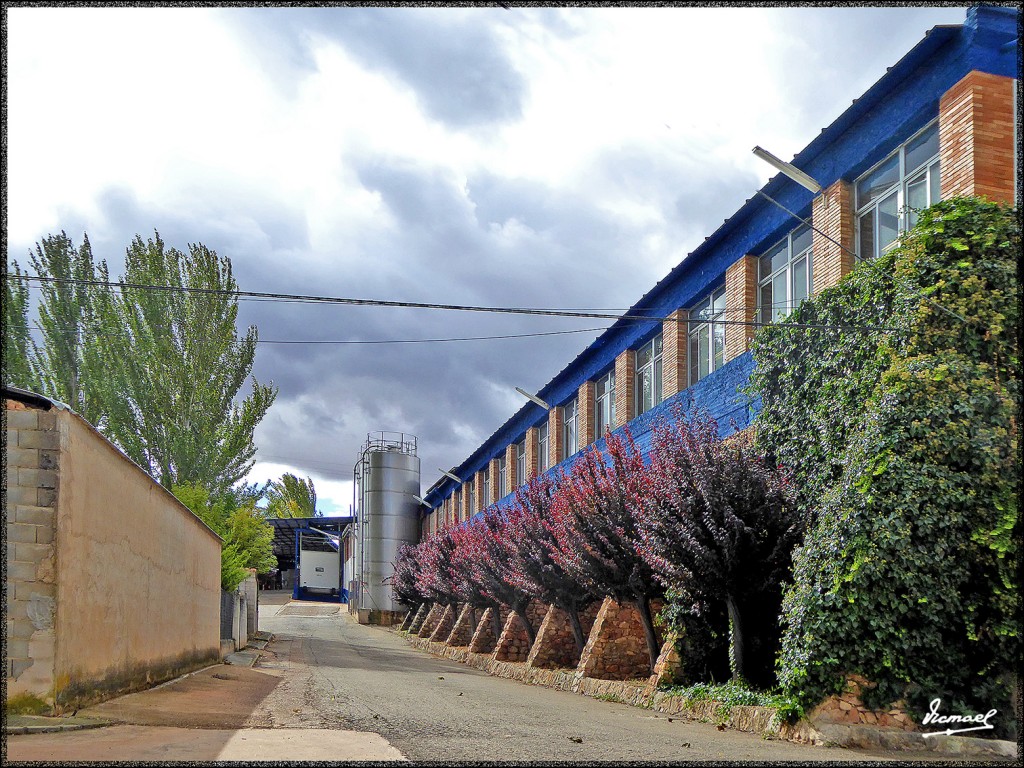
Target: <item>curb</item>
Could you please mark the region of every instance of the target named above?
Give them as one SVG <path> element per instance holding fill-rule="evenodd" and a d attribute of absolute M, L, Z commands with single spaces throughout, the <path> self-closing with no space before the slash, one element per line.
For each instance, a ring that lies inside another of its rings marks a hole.
<path fill-rule="evenodd" d="M 111 725 L 111 721 L 103 720 L 36 716 L 10 716 L 16 723 L 5 725 L 4 730 L 5 735 L 19 735 L 39 733 L 65 732 L 98 728 Z"/>
<path fill-rule="evenodd" d="M 774 710 L 767 707 L 734 706 L 725 717 L 717 714 L 720 705 L 716 702 L 695 702 L 635 683 L 587 678 L 577 674 L 575 670 L 552 670 L 527 667 L 524 662 L 499 662 L 487 654 L 470 653 L 467 647 L 453 647 L 399 630 L 392 630 L 415 647 L 435 656 L 466 664 L 494 676 L 572 693 L 594 697 L 669 714 L 679 714 L 704 722 L 723 722 L 734 729 L 805 744 L 838 746 L 850 748 L 935 753 L 964 759 L 973 757 L 1017 759 L 1017 744 L 1009 741 L 960 736 L 937 736 L 926 738 L 920 733 L 869 725 L 812 724 L 805 719 L 793 725 L 779 722 Z"/>

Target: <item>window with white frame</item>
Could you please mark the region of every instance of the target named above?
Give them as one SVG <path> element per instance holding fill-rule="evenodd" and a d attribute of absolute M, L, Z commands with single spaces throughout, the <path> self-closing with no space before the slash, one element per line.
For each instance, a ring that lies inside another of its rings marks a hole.
<path fill-rule="evenodd" d="M 516 445 L 516 485 L 522 485 L 527 481 L 526 464 L 526 439 Z"/>
<path fill-rule="evenodd" d="M 724 365 L 725 349 L 725 325 L 716 321 L 724 319 L 725 303 L 725 291 L 724 287 L 713 292 L 689 310 L 688 351 L 689 385 L 693 384 Z"/>
<path fill-rule="evenodd" d="M 545 472 L 550 467 L 548 446 L 549 440 L 549 427 L 546 421 L 538 427 L 538 474 Z"/>
<path fill-rule="evenodd" d="M 615 417 L 615 373 L 613 369 L 597 380 L 595 386 L 595 435 L 598 439 L 604 436 L 606 430 L 614 429 Z"/>
<path fill-rule="evenodd" d="M 574 398 L 562 407 L 563 422 L 562 437 L 562 460 L 572 455 L 577 451 L 578 441 L 578 399 Z"/>
<path fill-rule="evenodd" d="M 476 512 L 476 506 L 473 485 L 473 481 L 467 481 L 464 485 L 464 497 L 468 502 L 468 507 L 467 518 Z"/>
<path fill-rule="evenodd" d="M 649 342 L 638 349 L 636 353 L 636 379 L 635 383 L 636 403 L 636 412 L 638 416 L 661 402 L 662 398 L 662 362 L 663 340 L 662 335 L 658 334 Z"/>
<path fill-rule="evenodd" d="M 856 181 L 857 231 L 857 252 L 861 258 L 874 258 L 889 248 L 901 233 L 916 223 L 918 210 L 928 207 L 940 199 L 940 172 L 938 123 L 935 122 L 914 136 L 896 151 Z"/>
<path fill-rule="evenodd" d="M 490 503 L 490 478 L 489 467 L 486 465 L 482 471 L 482 504 L 485 509 Z"/>
<path fill-rule="evenodd" d="M 766 323 L 775 321 L 790 313 L 804 300 L 810 296 L 812 285 L 812 230 L 806 224 L 794 230 L 759 259 L 759 320 Z"/>
<path fill-rule="evenodd" d="M 498 489 L 497 496 L 499 499 L 504 498 L 508 493 L 507 468 L 505 455 L 498 458 Z"/>

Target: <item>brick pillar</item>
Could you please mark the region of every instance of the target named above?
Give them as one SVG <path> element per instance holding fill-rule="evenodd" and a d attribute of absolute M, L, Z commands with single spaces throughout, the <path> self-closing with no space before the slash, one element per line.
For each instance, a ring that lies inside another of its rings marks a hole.
<path fill-rule="evenodd" d="M 595 408 L 596 386 L 593 381 L 585 381 L 578 389 L 578 444 L 574 450 L 582 450 L 595 441 Z"/>
<path fill-rule="evenodd" d="M 843 245 L 846 251 L 817 232 L 812 232 L 813 274 L 812 293 L 816 294 L 822 290 L 837 284 L 841 278 L 850 272 L 854 265 L 853 251 L 855 244 L 854 234 L 855 230 L 853 192 L 853 186 L 849 182 L 838 180 L 816 197 L 812 204 L 812 222 L 816 228 Z"/>
<path fill-rule="evenodd" d="M 939 113 L 941 197 L 945 199 L 956 196 L 976 195 L 1012 204 L 1015 197 L 1014 183 L 1015 143 L 1013 132 L 1013 79 L 972 70 L 940 98 Z"/>
<path fill-rule="evenodd" d="M 523 478 L 516 477 L 515 470 L 516 461 L 515 460 L 516 443 L 512 442 L 505 450 L 505 471 L 509 479 L 509 494 L 513 493 L 517 487 L 523 483 Z"/>
<path fill-rule="evenodd" d="M 726 308 L 724 317 L 728 320 L 750 322 L 754 320 L 757 304 L 758 274 L 758 259 L 747 254 L 728 267 L 726 273 L 725 290 Z M 753 325 L 734 325 L 730 324 L 725 326 L 725 362 L 730 361 L 747 351 L 755 329 Z"/>
<path fill-rule="evenodd" d="M 5 402 L 6 472 L 4 479 L 6 490 L 5 514 L 7 601 L 7 621 L 4 635 L 7 696 L 31 692 L 53 705 L 56 661 L 57 581 L 57 563 L 59 555 L 56 544 L 60 463 L 60 430 L 54 410 L 45 411 L 11 400 Z"/>
<path fill-rule="evenodd" d="M 527 477 L 520 479 L 519 483 L 524 483 L 537 476 L 539 440 L 538 430 L 535 426 L 526 430 L 526 467 Z"/>
<path fill-rule="evenodd" d="M 549 467 L 553 467 L 564 457 L 563 446 L 563 416 L 561 407 L 554 407 L 550 409 L 548 417 L 548 431 Z"/>
<path fill-rule="evenodd" d="M 635 350 L 625 350 L 616 357 L 615 364 L 615 390 L 616 418 L 614 428 L 618 428 L 632 420 L 635 414 L 635 397 L 634 393 L 636 368 L 635 363 Z"/>
<path fill-rule="evenodd" d="M 687 388 L 688 375 L 687 364 L 687 339 L 687 322 L 688 312 L 684 310 L 677 310 L 668 316 L 662 325 L 663 349 L 663 398 L 666 399 Z"/>
<path fill-rule="evenodd" d="M 481 470 L 476 473 L 474 481 L 474 489 L 475 503 L 477 511 L 481 511 L 487 507 L 489 503 L 484 494 L 484 471 Z"/>
<path fill-rule="evenodd" d="M 488 505 L 495 503 L 500 498 L 498 494 L 499 492 L 499 462 L 497 458 L 492 458 L 489 463 L 490 484 Z"/>

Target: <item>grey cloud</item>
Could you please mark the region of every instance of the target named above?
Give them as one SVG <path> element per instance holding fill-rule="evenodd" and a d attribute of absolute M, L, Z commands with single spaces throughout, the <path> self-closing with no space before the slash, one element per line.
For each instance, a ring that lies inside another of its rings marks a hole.
<path fill-rule="evenodd" d="M 399 78 L 415 91 L 427 115 L 455 129 L 472 129 L 516 120 L 520 118 L 527 83 L 503 52 L 502 41 L 492 28 L 495 21 L 502 22 L 500 8 L 481 8 L 458 12 L 447 9 L 329 7 L 297 9 L 252 8 L 221 11 L 236 25 L 241 35 L 247 39 L 256 58 L 268 57 L 273 64 L 265 67 L 267 72 L 286 70 L 290 76 L 280 84 L 291 90 L 293 81 L 316 66 L 309 51 L 309 37 L 323 35 L 338 43 L 368 66 Z"/>

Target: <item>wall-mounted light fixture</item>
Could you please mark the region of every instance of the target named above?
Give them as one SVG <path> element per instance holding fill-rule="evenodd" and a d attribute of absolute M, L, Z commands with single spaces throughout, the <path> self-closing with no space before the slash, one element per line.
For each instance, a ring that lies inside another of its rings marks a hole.
<path fill-rule="evenodd" d="M 546 410 L 550 410 L 551 406 L 542 399 L 525 391 L 519 387 L 515 387 L 516 391 L 527 398 L 540 406 Z"/>
<path fill-rule="evenodd" d="M 440 472 L 451 479 L 461 484 L 464 481 L 457 476 L 451 472 L 438 468 Z"/>
<path fill-rule="evenodd" d="M 783 161 L 767 151 L 756 145 L 752 151 L 758 157 L 771 165 L 789 178 L 815 194 L 819 194 L 823 191 L 821 186 L 809 175 L 794 166 L 790 163 Z"/>
<path fill-rule="evenodd" d="M 415 495 L 412 495 L 413 500 L 426 507 L 431 508 L 431 505 L 419 496 Z"/>

